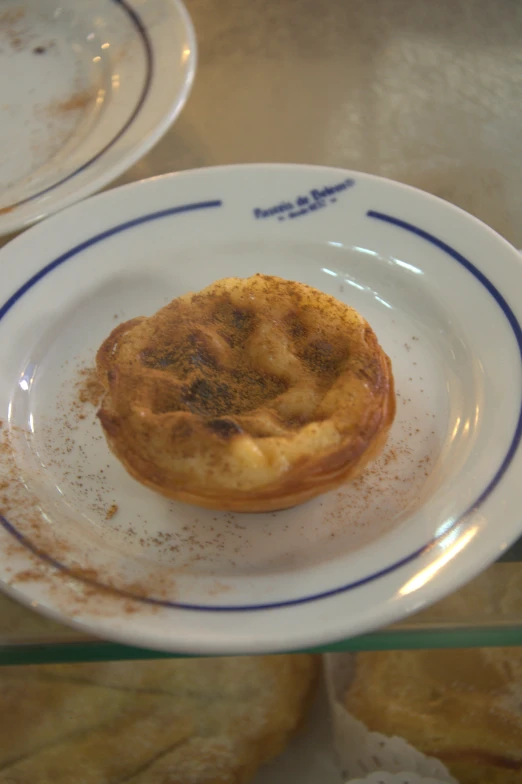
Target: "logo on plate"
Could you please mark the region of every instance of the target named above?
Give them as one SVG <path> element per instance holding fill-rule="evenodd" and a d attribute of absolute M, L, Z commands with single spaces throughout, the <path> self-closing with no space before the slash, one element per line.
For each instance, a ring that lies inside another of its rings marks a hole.
<path fill-rule="evenodd" d="M 334 184 L 311 189 L 308 193 L 299 195 L 292 200 L 284 200 L 275 205 L 264 207 L 257 207 L 253 209 L 253 215 L 255 219 L 261 219 L 274 218 L 280 221 L 297 218 L 317 211 L 337 202 L 339 197 L 347 190 L 355 186 L 355 180 L 349 178 Z"/>

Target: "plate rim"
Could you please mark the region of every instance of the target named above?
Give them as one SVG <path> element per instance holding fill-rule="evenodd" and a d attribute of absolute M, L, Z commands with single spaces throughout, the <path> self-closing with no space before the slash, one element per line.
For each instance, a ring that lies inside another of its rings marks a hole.
<path fill-rule="evenodd" d="M 190 51 L 185 66 L 185 75 L 181 88 L 172 100 L 165 104 L 162 119 L 125 154 L 121 155 L 119 161 L 106 170 L 102 170 L 97 175 L 76 189 L 70 187 L 73 180 L 103 158 L 112 148 L 122 140 L 143 110 L 152 88 L 157 68 L 153 45 L 147 26 L 133 4 L 134 0 L 105 0 L 123 9 L 143 44 L 146 62 L 146 72 L 143 86 L 132 111 L 120 128 L 102 148 L 75 169 L 42 190 L 0 209 L 0 237 L 26 228 L 96 193 L 130 168 L 149 152 L 171 127 L 185 106 L 193 87 L 198 61 L 198 48 L 194 24 L 183 0 L 165 0 L 176 12 L 182 21 Z M 33 205 L 34 209 L 27 215 L 20 214 Z M 43 209 L 36 209 L 43 199 Z M 52 199 L 50 204 L 44 203 L 47 198 Z"/>

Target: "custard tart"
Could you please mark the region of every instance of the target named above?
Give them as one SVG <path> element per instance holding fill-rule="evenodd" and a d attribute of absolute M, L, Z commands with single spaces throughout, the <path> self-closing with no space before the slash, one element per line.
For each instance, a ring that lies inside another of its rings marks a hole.
<path fill-rule="evenodd" d="M 368 323 L 354 309 L 309 286 L 272 276 L 256 275 L 247 279 L 225 278 L 196 293 L 182 295 L 150 317 L 135 318 L 116 327 L 97 352 L 97 371 L 105 393 L 98 415 L 111 449 L 134 478 L 170 498 L 213 509 L 249 512 L 279 510 L 300 504 L 355 477 L 382 449 L 395 414 L 395 396 L 391 364 Z"/>

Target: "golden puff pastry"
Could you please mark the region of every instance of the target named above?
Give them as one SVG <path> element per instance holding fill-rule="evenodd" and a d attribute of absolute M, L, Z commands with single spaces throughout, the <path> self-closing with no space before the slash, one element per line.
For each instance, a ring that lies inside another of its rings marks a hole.
<path fill-rule="evenodd" d="M 442 761 L 460 784 L 520 784 L 522 780 L 522 649 L 518 648 L 476 649 L 384 652 L 357 654 L 356 675 L 344 701 L 348 711 L 363 722 L 370 730 L 402 737 L 419 750 Z"/>
<path fill-rule="evenodd" d="M 0 713 L 0 784 L 179 784 L 247 784 L 259 767 L 281 752 L 302 723 L 314 691 L 320 661 L 312 656 L 275 656 L 161 661 L 4 668 L 0 670 L 2 709 Z"/>
<path fill-rule="evenodd" d="M 392 367 L 369 324 L 352 308 L 308 286 L 276 277 L 257 275 L 247 279 L 231 278 L 220 280 L 198 293 L 180 296 L 150 318 L 136 318 L 117 327 L 97 352 L 97 369 L 105 394 L 99 416 L 110 447 L 133 477 L 170 498 L 214 509 L 253 512 L 284 509 L 300 504 L 355 477 L 381 451 L 396 412 Z"/>

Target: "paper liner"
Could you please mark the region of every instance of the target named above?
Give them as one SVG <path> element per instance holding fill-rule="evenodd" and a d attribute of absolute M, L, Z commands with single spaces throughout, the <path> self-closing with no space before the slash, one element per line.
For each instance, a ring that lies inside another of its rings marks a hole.
<path fill-rule="evenodd" d="M 350 714 L 344 706 L 344 697 L 355 673 L 355 659 L 353 654 L 325 654 L 324 659 L 325 678 L 331 714 L 335 750 L 345 778 L 348 782 L 363 781 L 379 784 L 416 784 L 420 782 L 427 784 L 458 784 L 441 761 L 424 755 L 400 737 L 389 737 L 377 732 L 370 732 L 363 723 Z M 385 778 L 390 774 L 401 774 L 396 778 Z M 378 773 L 377 777 L 364 778 L 368 775 Z"/>
<path fill-rule="evenodd" d="M 398 773 L 398 774 L 383 772 L 375 772 L 363 779 L 350 780 L 348 784 L 439 784 L 444 780 L 431 778 L 426 778 L 415 773 Z"/>

